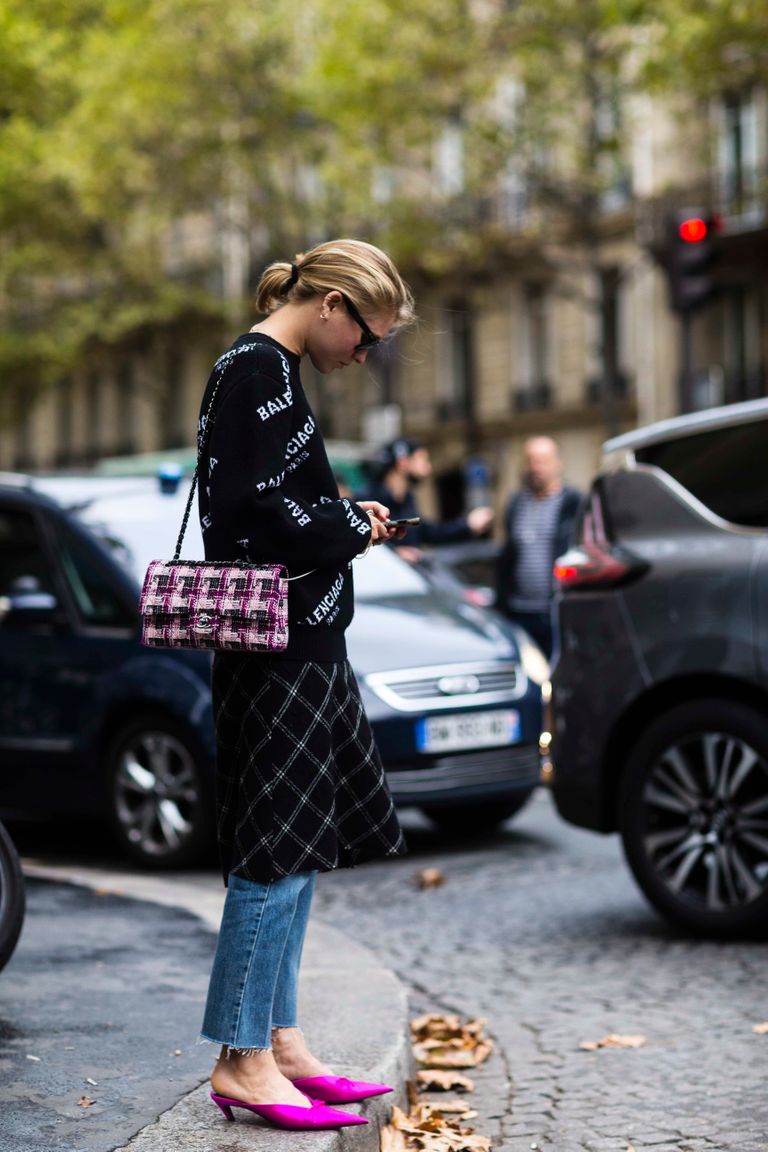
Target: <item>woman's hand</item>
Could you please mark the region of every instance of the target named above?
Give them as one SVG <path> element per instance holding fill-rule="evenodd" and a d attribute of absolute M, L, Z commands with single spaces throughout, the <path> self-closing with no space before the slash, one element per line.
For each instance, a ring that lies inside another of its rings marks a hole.
<path fill-rule="evenodd" d="M 377 501 L 357 501 L 358 506 L 369 516 L 372 527 L 371 543 L 375 545 L 397 537 L 402 537 L 405 533 L 405 529 L 387 529 L 383 523 L 389 516 L 389 509 Z"/>

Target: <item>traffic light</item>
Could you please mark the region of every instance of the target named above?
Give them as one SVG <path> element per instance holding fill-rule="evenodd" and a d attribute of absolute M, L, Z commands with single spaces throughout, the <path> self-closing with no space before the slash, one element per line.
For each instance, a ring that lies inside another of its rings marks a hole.
<path fill-rule="evenodd" d="M 718 219 L 715 215 L 694 210 L 680 210 L 670 214 L 667 221 L 667 265 L 671 305 L 674 310 L 683 313 L 695 311 L 704 305 L 713 295 L 717 287 L 716 276 Z"/>

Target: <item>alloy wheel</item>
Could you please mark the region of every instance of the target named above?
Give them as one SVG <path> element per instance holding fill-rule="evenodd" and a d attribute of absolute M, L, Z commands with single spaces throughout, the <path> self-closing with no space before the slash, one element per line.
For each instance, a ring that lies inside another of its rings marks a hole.
<path fill-rule="evenodd" d="M 148 859 L 158 859 L 177 854 L 195 831 L 201 799 L 197 768 L 190 750 L 171 733 L 158 730 L 136 734 L 121 747 L 114 781 L 115 815 L 123 836 L 135 852 Z"/>
<path fill-rule="evenodd" d="M 648 862 L 662 883 L 676 899 L 714 913 L 751 904 L 768 890 L 768 763 L 746 740 L 724 732 L 706 732 L 685 737 L 666 748 L 651 765 L 641 793 L 643 825 L 642 843 Z"/>

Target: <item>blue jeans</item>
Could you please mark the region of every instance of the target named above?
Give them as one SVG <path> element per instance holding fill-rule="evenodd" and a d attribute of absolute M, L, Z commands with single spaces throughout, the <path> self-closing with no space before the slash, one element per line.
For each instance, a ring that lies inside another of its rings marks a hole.
<path fill-rule="evenodd" d="M 265 884 L 250 881 L 230 874 L 201 1033 L 202 1038 L 239 1050 L 269 1049 L 272 1028 L 297 1026 L 298 974 L 316 875 L 313 871 L 288 876 Z"/>

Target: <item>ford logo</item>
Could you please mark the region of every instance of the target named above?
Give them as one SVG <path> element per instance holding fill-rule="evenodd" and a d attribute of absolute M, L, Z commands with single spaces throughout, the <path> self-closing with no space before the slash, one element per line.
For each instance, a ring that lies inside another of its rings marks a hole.
<path fill-rule="evenodd" d="M 445 695 L 468 695 L 477 693 L 480 689 L 480 681 L 476 675 L 465 675 L 445 676 L 439 679 L 437 686 L 440 692 Z"/>

